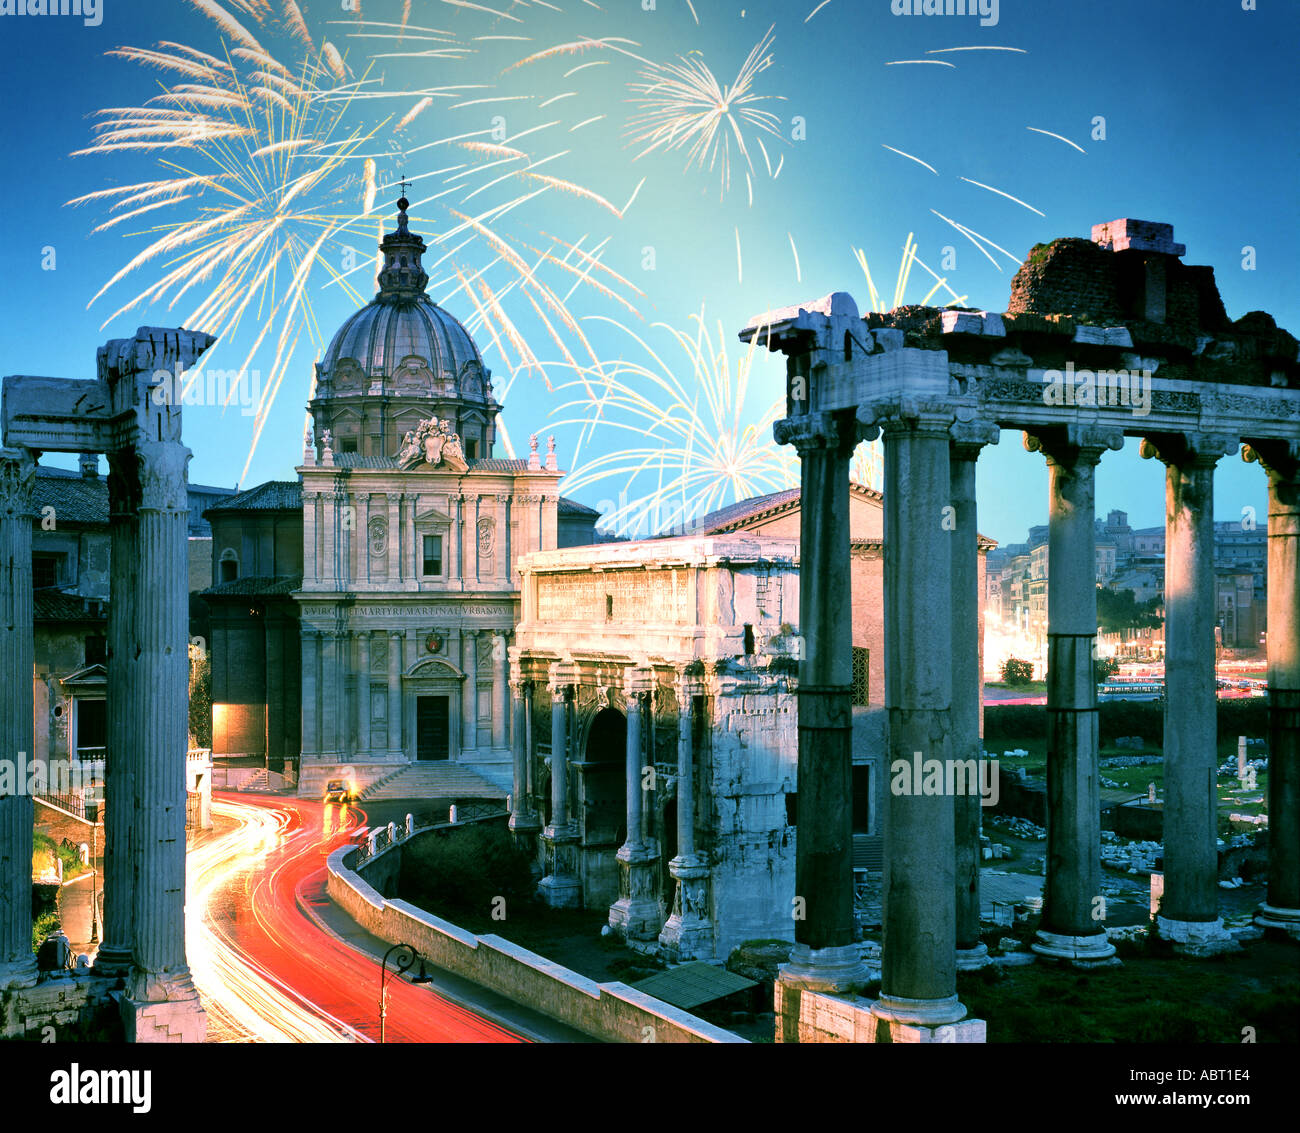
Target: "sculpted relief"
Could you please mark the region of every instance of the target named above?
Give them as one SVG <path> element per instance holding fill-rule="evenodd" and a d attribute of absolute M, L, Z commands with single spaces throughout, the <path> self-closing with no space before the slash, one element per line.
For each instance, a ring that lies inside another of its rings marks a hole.
<path fill-rule="evenodd" d="M 453 432 L 447 421 L 434 417 L 422 423 L 413 431 L 407 432 L 395 457 L 402 469 L 407 470 L 418 468 L 423 465 L 443 468 L 456 472 L 466 471 L 468 467 L 459 436 Z"/>

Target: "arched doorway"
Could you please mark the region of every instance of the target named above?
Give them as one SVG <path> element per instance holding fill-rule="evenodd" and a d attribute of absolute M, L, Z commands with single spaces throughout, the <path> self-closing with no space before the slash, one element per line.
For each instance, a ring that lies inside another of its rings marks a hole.
<path fill-rule="evenodd" d="M 608 707 L 597 712 L 588 729 L 581 768 L 581 796 L 579 822 L 585 907 L 595 908 L 609 905 L 618 898 L 618 877 L 617 850 L 626 840 L 626 739 L 627 725 L 624 713 Z"/>

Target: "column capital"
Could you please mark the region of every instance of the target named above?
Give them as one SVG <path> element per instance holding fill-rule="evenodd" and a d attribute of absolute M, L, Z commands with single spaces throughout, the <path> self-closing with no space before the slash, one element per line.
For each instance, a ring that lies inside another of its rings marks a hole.
<path fill-rule="evenodd" d="M 1024 432 L 1023 437 L 1024 448 L 1030 452 L 1042 452 L 1049 463 L 1067 466 L 1096 466 L 1106 451 L 1117 451 L 1123 448 L 1124 435 L 1119 429 L 1106 429 L 1088 425 L 1067 424 L 1045 428 L 1037 433 Z"/>
<path fill-rule="evenodd" d="M 793 445 L 801 456 L 820 451 L 838 451 L 843 455 L 850 455 L 867 431 L 849 411 L 830 412 L 822 411 L 788 417 L 773 423 L 773 435 L 776 443 Z"/>
<path fill-rule="evenodd" d="M 996 423 L 977 420 L 967 421 L 956 420 L 949 429 L 951 458 L 955 460 L 976 461 L 985 446 L 998 444 L 1000 440 L 1000 431 Z"/>
<path fill-rule="evenodd" d="M 702 694 L 702 681 L 700 677 L 687 672 L 683 665 L 675 670 L 674 694 L 679 708 L 686 710 L 690 709 L 694 697 Z"/>
<path fill-rule="evenodd" d="M 34 515 L 34 480 L 36 468 L 36 461 L 31 451 L 24 447 L 0 447 L 0 506 L 8 515 Z"/>
<path fill-rule="evenodd" d="M 548 670 L 547 686 L 554 698 L 569 697 L 573 696 L 573 688 L 577 680 L 577 668 L 570 659 L 550 663 Z"/>
<path fill-rule="evenodd" d="M 1169 466 L 1191 469 L 1211 469 L 1225 456 L 1237 451 L 1240 442 L 1237 437 L 1226 434 L 1191 434 L 1174 433 L 1170 434 L 1152 434 L 1142 439 L 1139 449 L 1140 456 L 1144 459 L 1155 459 Z"/>
<path fill-rule="evenodd" d="M 629 700 L 650 694 L 654 690 L 655 684 L 654 671 L 647 666 L 633 666 L 624 671 L 623 690 L 625 695 Z"/>
<path fill-rule="evenodd" d="M 1247 441 L 1242 451 L 1242 459 L 1248 463 L 1258 463 L 1272 480 L 1297 482 L 1300 478 L 1300 442 L 1279 440 Z"/>

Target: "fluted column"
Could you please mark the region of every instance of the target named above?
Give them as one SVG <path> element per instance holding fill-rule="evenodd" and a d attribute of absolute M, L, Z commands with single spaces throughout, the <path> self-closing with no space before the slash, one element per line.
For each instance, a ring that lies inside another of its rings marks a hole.
<path fill-rule="evenodd" d="M 713 940 L 709 909 L 709 870 L 706 860 L 696 853 L 694 841 L 695 814 L 692 710 L 697 691 L 694 681 L 679 669 L 675 688 L 678 710 L 677 746 L 677 854 L 669 863 L 669 870 L 676 883 L 671 912 L 659 936 L 659 942 L 669 953 L 679 959 L 710 959 L 713 955 Z"/>
<path fill-rule="evenodd" d="M 5 692 L 0 698 L 0 757 L 14 760 L 16 774 L 23 778 L 13 790 L 0 795 L 0 990 L 35 985 L 37 969 L 31 945 L 32 907 L 33 800 L 27 789 L 27 761 L 33 757 L 33 677 L 34 655 L 31 551 L 35 462 L 26 449 L 0 448 L 0 681 Z"/>
<path fill-rule="evenodd" d="M 1156 927 L 1180 951 L 1198 956 L 1236 950 L 1240 947 L 1226 930 L 1218 911 L 1217 790 L 1217 688 L 1215 670 L 1215 604 L 1213 481 L 1215 464 L 1236 441 L 1227 437 L 1164 435 L 1143 440 L 1141 455 L 1166 463 L 1165 642 L 1164 777 L 1165 801 L 1163 811 L 1164 891 Z"/>
<path fill-rule="evenodd" d="M 878 1017 L 903 1023 L 933 1026 L 956 1022 L 967 1013 L 956 993 L 955 950 L 955 804 L 947 791 L 926 793 L 919 772 L 923 765 L 947 768 L 952 757 L 953 604 L 953 533 L 941 522 L 951 498 L 950 445 L 951 411 L 936 403 L 894 415 L 883 421 L 885 473 L 885 597 L 886 701 L 889 723 L 890 788 L 885 830 L 882 977 L 881 995 L 872 1010 Z"/>
<path fill-rule="evenodd" d="M 982 744 L 980 734 L 980 701 L 983 678 L 981 667 L 979 568 L 976 491 L 976 463 L 985 444 L 998 442 L 997 427 L 974 422 L 955 424 L 951 431 L 950 458 L 952 523 L 950 533 L 952 541 L 952 757 L 965 772 L 965 778 L 953 777 L 966 788 L 954 792 L 955 898 L 955 935 L 957 968 L 967 970 L 989 964 L 988 948 L 980 941 L 980 887 L 982 795 L 978 789 L 981 783 Z"/>
<path fill-rule="evenodd" d="M 187 627 L 188 615 L 187 449 L 180 442 L 144 442 L 137 447 L 141 486 L 139 517 L 140 562 L 149 564 L 148 576 L 137 575 L 134 639 L 135 670 L 131 690 L 135 768 L 135 820 L 132 856 L 135 864 L 133 968 L 127 985 L 137 1037 L 156 1037 L 155 1028 L 183 1027 L 187 1040 L 203 1037 L 204 1017 L 185 959 L 185 781 L 188 717 Z M 160 1013 L 150 1009 L 164 1003 L 169 1009 Z M 146 1025 L 150 1035 L 139 1035 Z"/>
<path fill-rule="evenodd" d="M 1115 950 L 1106 937 L 1100 873 L 1100 814 L 1097 699 L 1093 655 L 1097 631 L 1095 567 L 1095 470 L 1105 450 L 1122 447 L 1122 436 L 1072 427 L 1024 438 L 1027 450 L 1044 452 L 1049 468 L 1048 663 L 1047 675 L 1047 862 L 1042 917 L 1033 950 L 1042 956 L 1084 966 L 1115 962 Z"/>
<path fill-rule="evenodd" d="M 462 629 L 463 657 L 465 680 L 462 691 L 462 718 L 463 750 L 474 751 L 478 746 L 478 671 L 477 632 L 472 629 Z"/>
<path fill-rule="evenodd" d="M 358 648 L 358 663 L 355 684 L 357 707 L 358 745 L 358 756 L 364 760 L 370 759 L 371 745 L 370 731 L 371 719 L 370 672 L 370 635 L 368 631 L 363 631 L 357 634 Z"/>
<path fill-rule="evenodd" d="M 551 820 L 543 832 L 547 871 L 539 885 L 539 895 L 550 907 L 578 907 L 581 903 L 582 893 L 577 871 L 577 833 L 569 819 L 568 788 L 569 717 L 574 698 L 576 673 L 571 663 L 557 662 L 550 666 L 548 687 L 551 693 Z"/>
<path fill-rule="evenodd" d="M 389 760 L 398 760 L 403 756 L 401 674 L 402 670 L 402 636 L 400 632 L 390 632 L 389 637 L 387 688 L 388 703 L 387 712 L 388 735 L 387 740 Z"/>
<path fill-rule="evenodd" d="M 1269 805 L 1268 884 L 1266 900 L 1259 906 L 1255 919 L 1263 927 L 1283 930 L 1300 937 L 1300 444 L 1268 443 L 1251 443 L 1244 455 L 1264 468 L 1269 478 L 1267 642 L 1269 697 Z"/>
<path fill-rule="evenodd" d="M 131 686 L 135 666 L 133 641 L 140 549 L 138 544 L 139 470 L 134 454 L 109 454 L 108 488 L 110 521 L 110 595 L 107 640 L 107 735 L 104 798 L 105 843 L 103 888 L 104 912 L 104 937 L 93 964 L 98 973 L 113 977 L 125 976 L 130 969 L 133 949 L 134 867 L 131 848 L 135 799 L 133 745 L 135 736 Z"/>
<path fill-rule="evenodd" d="M 811 413 L 777 422 L 774 431 L 777 442 L 793 444 L 799 454 L 801 487 L 799 628 L 802 644 L 799 663 L 796 864 L 794 947 L 780 978 L 789 985 L 839 993 L 867 979 L 855 941 L 852 863 L 852 662 L 849 460 L 861 434 L 852 411 L 845 413 Z M 807 357 L 790 358 L 791 368 L 806 367 Z"/>
<path fill-rule="evenodd" d="M 615 931 L 631 940 L 655 940 L 664 922 L 659 886 L 658 853 L 653 841 L 644 836 L 643 774 L 649 760 L 644 749 L 645 718 L 647 701 L 653 708 L 654 674 L 649 668 L 635 667 L 628 671 L 624 686 L 627 704 L 626 755 L 625 768 L 627 803 L 626 815 L 627 839 L 616 855 L 619 867 L 620 896 L 610 908 L 609 924 Z"/>
<path fill-rule="evenodd" d="M 492 736 L 492 747 L 497 750 L 505 749 L 509 743 L 509 729 L 512 702 L 510 686 L 510 664 L 506 633 L 499 633 L 492 636 L 494 666 Z"/>

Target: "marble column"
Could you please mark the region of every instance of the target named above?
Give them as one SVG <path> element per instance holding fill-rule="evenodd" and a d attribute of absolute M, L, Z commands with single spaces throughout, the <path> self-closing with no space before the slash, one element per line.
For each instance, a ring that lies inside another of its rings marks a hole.
<path fill-rule="evenodd" d="M 1300 936 L 1300 445 L 1294 443 L 1252 443 L 1243 455 L 1264 467 L 1269 479 L 1267 639 L 1269 697 L 1269 836 L 1268 885 L 1266 899 L 1258 908 L 1255 919 L 1261 926 Z"/>
<path fill-rule="evenodd" d="M 465 678 L 462 690 L 462 720 L 463 750 L 474 751 L 478 746 L 478 671 L 477 632 L 472 629 L 462 629 L 463 659 Z"/>
<path fill-rule="evenodd" d="M 6 693 L 0 700 L 0 757 L 15 762 L 16 789 L 0 795 L 0 991 L 35 985 L 38 971 L 31 945 L 32 917 L 33 800 L 27 789 L 27 761 L 33 757 L 33 678 L 34 656 L 32 575 L 31 558 L 35 461 L 28 449 L 0 448 L 0 678 Z"/>
<path fill-rule="evenodd" d="M 852 863 L 852 660 L 851 590 L 849 461 L 861 434 L 853 412 L 811 413 L 775 423 L 776 442 L 793 444 L 799 453 L 801 474 L 800 541 L 800 591 L 799 630 L 802 641 L 798 686 L 798 723 L 796 877 L 793 912 L 795 944 L 780 979 L 793 986 L 834 993 L 847 991 L 867 978 L 855 936 Z M 805 365 L 807 358 L 790 358 L 791 367 Z"/>
<path fill-rule="evenodd" d="M 647 668 L 635 667 L 627 672 L 624 687 L 626 698 L 626 749 L 625 772 L 627 838 L 616 854 L 619 870 L 619 897 L 609 910 L 609 924 L 619 934 L 630 940 L 655 940 L 664 921 L 658 887 L 658 856 L 653 841 L 644 837 L 643 774 L 648 761 L 644 741 L 647 705 L 655 686 L 653 672 Z"/>
<path fill-rule="evenodd" d="M 177 441 L 143 441 L 137 444 L 141 487 L 139 534 L 140 562 L 150 564 L 147 576 L 137 574 L 133 654 L 136 659 L 131 688 L 132 721 L 134 725 L 135 799 L 132 856 L 135 865 L 133 964 L 123 1005 L 128 1040 L 159 1041 L 168 1037 L 200 1042 L 206 1031 L 205 1015 L 189 973 L 185 949 L 186 779 L 188 712 L 188 510 L 186 469 L 191 452 Z"/>
<path fill-rule="evenodd" d="M 551 772 L 551 821 L 542 832 L 548 869 L 539 884 L 539 896 L 550 907 L 580 907 L 582 898 L 582 886 L 577 874 L 577 832 L 568 817 L 568 773 L 569 717 L 574 698 L 576 674 L 572 663 L 556 662 L 551 665 L 548 684 L 551 694 L 552 737 Z"/>
<path fill-rule="evenodd" d="M 517 664 L 512 667 L 512 675 L 510 683 L 511 703 L 513 713 L 512 748 L 513 777 L 511 803 L 510 829 L 520 835 L 531 835 L 540 827 L 532 808 L 529 787 L 529 775 L 528 766 L 531 754 L 528 748 L 527 701 L 532 695 L 532 682 L 523 679 Z"/>
<path fill-rule="evenodd" d="M 709 913 L 709 870 L 706 860 L 696 852 L 694 841 L 694 775 L 692 713 L 696 690 L 694 681 L 679 670 L 675 689 L 678 709 L 677 752 L 677 854 L 669 863 L 669 870 L 676 883 L 671 913 L 659 935 L 659 942 L 669 955 L 681 960 L 694 959 L 711 959 L 713 955 L 713 936 Z"/>
<path fill-rule="evenodd" d="M 499 751 L 505 749 L 509 744 L 509 726 L 512 702 L 510 686 L 510 663 L 506 636 L 503 632 L 492 635 L 494 667 L 492 736 L 492 747 Z"/>
<path fill-rule="evenodd" d="M 1213 484 L 1215 463 L 1237 443 L 1227 437 L 1163 435 L 1143 440 L 1140 454 L 1166 463 L 1164 789 L 1163 828 L 1164 890 L 1157 919 L 1157 930 L 1181 952 L 1201 956 L 1240 949 L 1224 926 L 1218 910 L 1217 791 L 1217 714 Z"/>
<path fill-rule="evenodd" d="M 1097 701 L 1093 654 L 1097 631 L 1095 564 L 1095 470 L 1105 450 L 1122 448 L 1122 435 L 1070 427 L 1025 437 L 1025 448 L 1045 454 L 1049 470 L 1048 652 L 1047 685 L 1047 871 L 1044 884 L 1043 911 L 1033 951 L 1046 958 L 1067 961 L 1081 967 L 1118 963 L 1105 931 L 1100 859 L 1100 814 Z"/>
<path fill-rule="evenodd" d="M 355 682 L 357 708 L 358 754 L 361 759 L 366 760 L 370 759 L 371 741 L 370 733 L 371 717 L 370 673 L 370 636 L 368 631 L 363 631 L 357 634 L 358 650 L 358 661 Z"/>
<path fill-rule="evenodd" d="M 402 714 L 402 691 L 401 684 L 402 662 L 402 634 L 398 632 L 390 632 L 389 637 L 387 688 L 388 704 L 387 708 L 388 746 L 388 758 L 395 761 L 403 758 Z"/>
<path fill-rule="evenodd" d="M 110 594 L 107 636 L 107 687 L 106 694 L 107 740 L 104 795 L 104 937 L 93 964 L 97 972 L 113 978 L 124 977 L 130 970 L 133 947 L 134 869 L 131 847 L 135 803 L 134 760 L 130 757 L 135 737 L 131 686 L 134 664 L 132 633 L 136 618 L 136 581 L 140 552 L 138 543 L 139 469 L 132 453 L 108 454 L 108 486 L 110 521 Z"/>
<path fill-rule="evenodd" d="M 967 1014 L 956 993 L 955 804 L 947 790 L 926 794 L 920 772 L 925 763 L 947 768 L 953 755 L 951 710 L 953 675 L 953 533 L 944 522 L 951 499 L 950 442 L 951 412 L 940 405 L 918 405 L 884 420 L 885 531 L 884 601 L 886 697 L 889 733 L 890 781 L 885 832 L 883 912 L 882 987 L 872 1011 L 880 1020 L 931 1027 L 958 1022 Z"/>
<path fill-rule="evenodd" d="M 966 768 L 965 789 L 954 792 L 955 896 L 956 966 L 963 971 L 990 964 L 987 946 L 980 941 L 980 889 L 982 796 L 979 791 L 983 753 L 980 731 L 981 665 L 979 570 L 976 491 L 976 465 L 984 444 L 998 443 L 998 427 L 975 423 L 953 425 L 950 449 L 952 530 L 952 755 L 957 767 Z"/>

